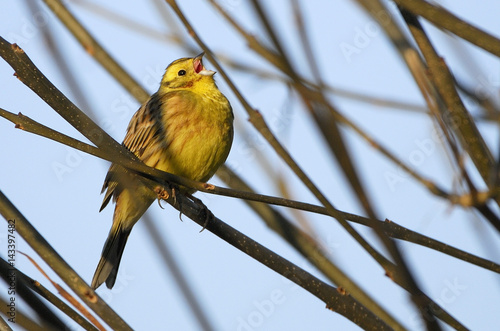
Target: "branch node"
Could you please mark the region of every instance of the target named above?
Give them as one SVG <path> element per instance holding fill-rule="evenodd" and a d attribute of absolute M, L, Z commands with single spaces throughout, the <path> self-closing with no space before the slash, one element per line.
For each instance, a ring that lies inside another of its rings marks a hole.
<path fill-rule="evenodd" d="M 212 184 L 208 183 L 204 183 L 203 185 L 204 189 L 213 191 L 214 189 L 215 191 L 215 186 Z"/>
<path fill-rule="evenodd" d="M 19 46 L 15 43 L 14 43 L 12 44 L 11 45 L 11 46 L 14 52 L 18 53 L 22 53 L 20 54 L 24 53 L 24 50 Z"/>
<path fill-rule="evenodd" d="M 339 285 L 336 289 L 338 293 L 344 296 L 346 295 L 350 295 L 349 294 L 344 287 L 340 286 Z"/>
<path fill-rule="evenodd" d="M 89 299 L 90 302 L 95 303 L 98 301 L 98 298 L 93 291 L 87 291 L 83 294 Z"/>

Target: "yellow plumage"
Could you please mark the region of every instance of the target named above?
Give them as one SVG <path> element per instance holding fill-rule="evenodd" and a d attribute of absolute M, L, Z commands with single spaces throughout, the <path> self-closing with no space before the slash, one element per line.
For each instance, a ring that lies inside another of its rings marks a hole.
<path fill-rule="evenodd" d="M 207 181 L 225 161 L 229 153 L 233 137 L 233 116 L 231 107 L 227 99 L 218 89 L 213 78 L 215 72 L 204 69 L 201 55 L 194 58 L 185 58 L 174 61 L 167 68 L 158 91 L 149 98 L 132 117 L 123 144 L 149 166 L 197 181 Z M 113 164 L 109 170 L 103 188 L 106 192 L 101 210 L 113 199 L 116 203 L 112 226 L 91 285 L 95 289 L 105 282 L 108 288 L 113 287 L 125 244 L 132 228 L 156 198 L 156 194 L 153 190 L 158 184 L 130 172 L 123 167 Z"/>

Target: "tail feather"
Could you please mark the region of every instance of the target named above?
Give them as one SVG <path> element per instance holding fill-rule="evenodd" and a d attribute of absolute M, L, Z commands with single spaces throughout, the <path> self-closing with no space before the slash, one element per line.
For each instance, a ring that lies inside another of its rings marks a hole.
<path fill-rule="evenodd" d="M 101 257 L 92 280 L 91 287 L 96 290 L 102 283 L 106 282 L 106 286 L 110 289 L 112 288 L 115 282 L 121 258 L 129 235 L 131 231 L 131 228 L 122 228 L 119 223 L 118 228 L 112 227 L 109 234 L 103 249 Z"/>
<path fill-rule="evenodd" d="M 115 165 L 112 165 L 105 180 L 104 189 L 108 189 L 101 209 L 105 207 L 112 197 L 116 202 L 112 226 L 104 246 L 100 260 L 91 283 L 91 287 L 95 289 L 105 282 L 107 287 L 111 289 L 115 282 L 121 258 L 129 235 L 134 225 L 142 216 L 156 198 L 156 194 L 151 187 L 155 187 L 154 183 L 124 169 L 114 170 Z"/>

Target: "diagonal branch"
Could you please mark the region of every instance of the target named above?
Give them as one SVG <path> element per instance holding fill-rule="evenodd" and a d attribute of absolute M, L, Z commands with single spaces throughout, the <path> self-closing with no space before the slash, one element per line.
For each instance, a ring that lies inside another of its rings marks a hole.
<path fill-rule="evenodd" d="M 398 5 L 416 15 L 421 16 L 436 26 L 447 30 L 456 35 L 485 50 L 498 57 L 500 57 L 500 40 L 492 35 L 462 20 L 444 8 L 435 5 L 423 0 L 392 0 Z"/>

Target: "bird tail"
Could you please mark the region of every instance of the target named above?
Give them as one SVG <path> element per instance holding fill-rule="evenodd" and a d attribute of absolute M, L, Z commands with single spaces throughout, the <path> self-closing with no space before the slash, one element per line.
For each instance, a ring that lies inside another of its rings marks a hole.
<path fill-rule="evenodd" d="M 120 262 L 127 240 L 132 228 L 122 228 L 123 223 L 119 222 L 116 227 L 114 223 L 113 225 L 104 246 L 101 257 L 92 280 L 91 287 L 96 290 L 103 282 L 106 282 L 106 286 L 110 289 L 112 288 L 115 282 Z"/>
<path fill-rule="evenodd" d="M 150 187 L 154 187 L 154 183 L 148 181 L 121 168 L 115 169 L 113 164 L 105 181 L 104 188 L 108 190 L 104 199 L 102 210 L 113 196 L 116 203 L 113 218 L 113 223 L 104 246 L 99 263 L 95 272 L 91 285 L 92 289 L 97 289 L 102 283 L 106 282 L 106 286 L 111 289 L 115 282 L 121 258 L 129 235 L 134 225 L 142 216 L 156 198 L 156 195 Z"/>

